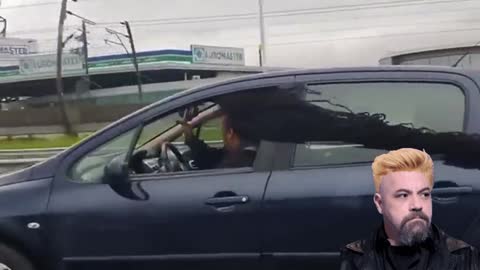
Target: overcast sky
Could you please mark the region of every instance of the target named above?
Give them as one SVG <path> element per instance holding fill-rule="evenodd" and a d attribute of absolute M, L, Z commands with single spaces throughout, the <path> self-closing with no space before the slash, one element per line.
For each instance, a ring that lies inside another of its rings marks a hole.
<path fill-rule="evenodd" d="M 267 46 L 267 64 L 271 66 L 314 67 L 377 65 L 380 58 L 396 53 L 418 49 L 457 45 L 473 45 L 480 40 L 480 0 L 269 0 L 264 0 L 265 23 Z M 130 20 L 138 51 L 162 49 L 189 49 L 190 44 L 198 44 L 237 47 L 245 48 L 247 65 L 258 65 L 259 24 L 258 19 L 258 0 L 114 0 L 79 0 L 68 4 L 68 9 L 99 24 L 88 28 L 91 55 L 122 53 L 122 47 L 115 45 L 106 45 L 103 39 L 117 40 L 105 31 L 105 26 L 125 32 L 124 27 L 116 22 Z M 53 51 L 55 47 L 56 30 L 60 6 L 60 0 L 1 0 L 0 15 L 8 19 L 8 37 L 34 38 L 39 40 L 40 51 Z M 79 19 L 68 16 L 66 35 L 72 33 L 81 24 Z M 79 46 L 74 42 L 70 42 L 69 47 Z"/>

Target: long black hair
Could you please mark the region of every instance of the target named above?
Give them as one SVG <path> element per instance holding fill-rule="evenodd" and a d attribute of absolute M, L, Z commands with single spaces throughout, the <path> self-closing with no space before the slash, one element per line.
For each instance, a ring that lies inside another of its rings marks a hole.
<path fill-rule="evenodd" d="M 252 141 L 258 141 L 263 140 L 281 142 L 302 143 L 314 141 L 342 141 L 348 143 L 361 144 L 368 148 L 391 150 L 407 147 L 423 150 L 432 155 L 440 154 L 448 162 L 459 166 L 480 168 L 480 136 L 476 134 L 467 134 L 460 132 L 439 132 L 423 127 L 415 127 L 411 124 L 401 124 L 393 125 L 387 122 L 384 114 L 378 113 L 355 113 L 351 110 L 341 111 L 332 110 L 321 107 L 304 100 L 304 95 L 307 90 L 302 86 L 296 86 L 285 89 L 281 89 L 277 87 L 269 87 L 242 92 L 221 97 L 217 101 L 228 116 L 231 127 L 242 136 Z"/>

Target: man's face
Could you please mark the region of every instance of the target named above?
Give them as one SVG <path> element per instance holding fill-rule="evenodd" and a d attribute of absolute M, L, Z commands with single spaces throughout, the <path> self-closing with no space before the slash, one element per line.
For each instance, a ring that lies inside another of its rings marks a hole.
<path fill-rule="evenodd" d="M 374 201 L 378 210 L 383 216 L 386 232 L 393 245 L 402 245 L 411 246 L 422 242 L 427 238 L 429 233 L 432 215 L 431 186 L 430 182 L 423 173 L 414 171 L 402 171 L 390 173 L 385 175 L 380 186 L 379 192 L 375 194 Z"/>
<path fill-rule="evenodd" d="M 237 135 L 231 127 L 229 127 L 228 122 L 229 120 L 225 114 L 223 117 L 222 115 L 222 132 L 224 144 L 225 149 L 229 151 L 230 152 L 234 152 L 238 151 L 240 147 L 239 140 Z"/>

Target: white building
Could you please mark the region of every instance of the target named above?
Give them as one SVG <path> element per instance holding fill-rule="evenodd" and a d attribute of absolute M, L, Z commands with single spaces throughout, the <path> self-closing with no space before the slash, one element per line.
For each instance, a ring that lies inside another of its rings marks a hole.
<path fill-rule="evenodd" d="M 480 69 L 480 47 L 476 46 L 466 46 L 464 47 L 439 48 L 417 51 L 406 52 L 393 55 L 380 59 L 379 63 L 382 65 L 427 65 L 448 66 L 452 66 L 456 65 L 458 67 L 473 69 Z"/>

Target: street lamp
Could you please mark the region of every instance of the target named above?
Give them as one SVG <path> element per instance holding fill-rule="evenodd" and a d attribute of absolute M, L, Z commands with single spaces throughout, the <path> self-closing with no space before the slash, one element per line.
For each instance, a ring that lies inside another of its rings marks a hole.
<path fill-rule="evenodd" d="M 67 10 L 66 13 L 69 15 L 76 17 L 80 19 L 84 22 L 91 25 L 96 25 L 96 23 L 86 18 L 76 14 L 72 12 Z"/>

